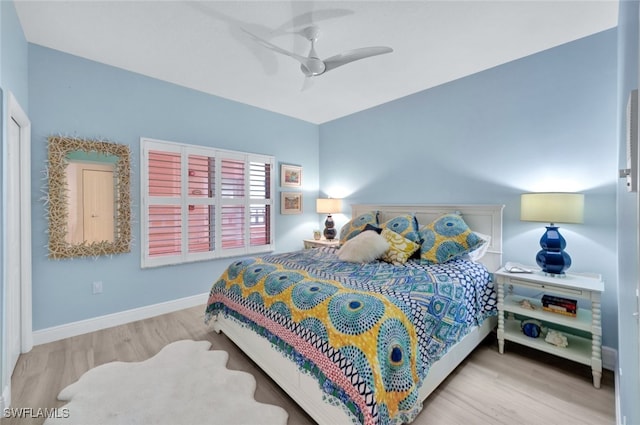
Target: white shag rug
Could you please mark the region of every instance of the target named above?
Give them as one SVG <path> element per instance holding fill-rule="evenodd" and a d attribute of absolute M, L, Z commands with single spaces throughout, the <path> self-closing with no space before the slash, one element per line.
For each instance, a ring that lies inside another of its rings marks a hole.
<path fill-rule="evenodd" d="M 76 382 L 63 389 L 58 396 L 59 401 L 71 400 L 64 408 L 68 409 L 68 418 L 49 418 L 45 425 L 106 425 L 110 424 L 127 425 L 139 424 L 144 425 L 176 424 L 246 425 L 261 424 L 285 425 L 289 416 L 282 407 L 256 402 L 253 397 L 257 382 L 250 373 L 226 369 L 228 353 L 224 351 L 210 351 L 211 342 L 184 340 L 168 344 L 154 357 L 142 362 L 113 362 L 96 367 L 88 371 Z"/>

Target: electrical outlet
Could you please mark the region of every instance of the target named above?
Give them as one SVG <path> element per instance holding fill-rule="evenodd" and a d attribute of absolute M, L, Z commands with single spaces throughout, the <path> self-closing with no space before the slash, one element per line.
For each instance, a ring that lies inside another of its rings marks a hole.
<path fill-rule="evenodd" d="M 94 294 L 99 294 L 103 292 L 103 285 L 102 281 L 95 281 L 92 283 L 93 293 Z"/>

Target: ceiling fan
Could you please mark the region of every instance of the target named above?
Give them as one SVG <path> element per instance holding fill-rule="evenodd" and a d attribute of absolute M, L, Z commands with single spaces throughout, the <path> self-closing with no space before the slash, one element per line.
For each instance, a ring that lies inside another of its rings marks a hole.
<path fill-rule="evenodd" d="M 366 47 L 351 50 L 335 55 L 323 60 L 319 58 L 315 50 L 315 44 L 319 35 L 319 28 L 316 26 L 307 26 L 298 33 L 310 41 L 311 45 L 309 53 L 306 57 L 283 49 L 243 29 L 249 36 L 262 46 L 281 54 L 289 56 L 301 63 L 300 67 L 302 71 L 307 78 L 318 76 L 338 67 L 351 62 L 374 56 L 393 52 L 393 48 L 381 46 Z"/>

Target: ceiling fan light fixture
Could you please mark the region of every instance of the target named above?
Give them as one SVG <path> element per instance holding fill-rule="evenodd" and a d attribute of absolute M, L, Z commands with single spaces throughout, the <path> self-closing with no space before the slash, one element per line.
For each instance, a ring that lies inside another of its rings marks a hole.
<path fill-rule="evenodd" d="M 319 59 L 314 58 L 310 58 L 306 64 L 301 64 L 301 69 L 304 74 L 309 77 L 316 76 L 320 75 L 324 73 L 326 68 L 325 63 Z"/>

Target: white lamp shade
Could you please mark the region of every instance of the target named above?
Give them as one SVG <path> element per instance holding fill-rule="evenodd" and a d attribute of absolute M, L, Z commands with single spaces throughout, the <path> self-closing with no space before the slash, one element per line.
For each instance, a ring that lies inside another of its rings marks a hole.
<path fill-rule="evenodd" d="M 529 193 L 521 195 L 521 215 L 520 219 L 523 221 L 529 221 L 553 223 L 582 223 L 584 212 L 584 195 L 576 193 Z"/>
<path fill-rule="evenodd" d="M 342 203 L 340 199 L 328 198 L 320 198 L 316 200 L 316 209 L 317 213 L 328 214 L 336 213 L 340 212 L 342 207 Z"/>

